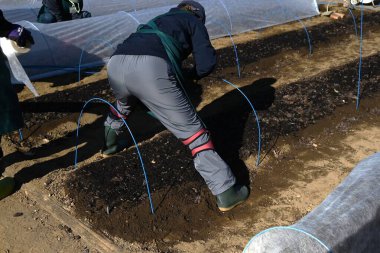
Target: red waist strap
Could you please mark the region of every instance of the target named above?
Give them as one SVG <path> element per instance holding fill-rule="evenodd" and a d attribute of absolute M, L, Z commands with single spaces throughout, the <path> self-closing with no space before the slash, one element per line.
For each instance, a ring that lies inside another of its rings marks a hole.
<path fill-rule="evenodd" d="M 204 129 L 202 129 L 200 130 L 192 136 L 182 141 L 184 145 L 188 145 L 190 144 L 196 139 L 204 133 L 207 131 Z"/>
<path fill-rule="evenodd" d="M 214 146 L 211 140 L 208 141 L 208 142 L 200 146 L 193 149 L 192 149 L 191 153 L 192 151 L 192 156 L 195 157 L 196 155 L 197 154 L 201 152 L 201 151 L 210 150 L 214 150 Z"/>

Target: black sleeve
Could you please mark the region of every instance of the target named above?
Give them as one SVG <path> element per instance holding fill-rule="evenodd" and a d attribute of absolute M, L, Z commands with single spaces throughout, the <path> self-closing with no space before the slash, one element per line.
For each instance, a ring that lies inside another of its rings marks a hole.
<path fill-rule="evenodd" d="M 61 3 L 61 0 L 44 0 L 43 3 L 55 17 L 58 23 L 59 22 L 64 20 L 64 18 L 63 7 Z"/>
<path fill-rule="evenodd" d="M 198 78 L 202 78 L 210 74 L 213 70 L 216 64 L 216 54 L 215 50 L 211 44 L 207 30 L 205 26 L 200 21 L 196 20 L 192 26 L 192 43 L 193 49 L 192 53 L 195 61 L 196 75 L 197 73 Z"/>
<path fill-rule="evenodd" d="M 2 12 L 0 9 L 0 37 L 7 37 L 9 33 L 12 28 L 12 23 L 8 22 L 4 17 Z"/>

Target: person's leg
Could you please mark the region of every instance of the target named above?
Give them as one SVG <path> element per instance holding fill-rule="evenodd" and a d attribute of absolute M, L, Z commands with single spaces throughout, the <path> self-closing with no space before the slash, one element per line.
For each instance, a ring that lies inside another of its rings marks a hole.
<path fill-rule="evenodd" d="M 13 90 L 10 77 L 10 73 L 5 63 L 6 61 L 5 57 L 0 49 L 0 119 L 1 117 L 0 126 L 0 159 L 3 155 L 1 147 L 1 135 L 18 129 L 23 126 L 23 121 L 21 111 L 19 106 L 17 94 Z M 0 199 L 1 199 L 11 194 L 14 190 L 14 182 L 13 178 L 8 177 L 0 179 Z"/>
<path fill-rule="evenodd" d="M 177 82 L 168 65 L 163 59 L 151 56 L 130 56 L 125 59 L 133 63 L 134 71 L 127 75 L 128 81 L 126 84 L 129 92 L 143 102 L 154 114 L 162 123 L 163 125 L 186 145 L 188 145 L 194 157 L 194 164 L 196 169 L 204 179 L 209 188 L 214 195 L 220 194 L 231 188 L 237 182 L 230 168 L 223 160 L 214 149 L 208 132 L 205 128 L 184 92 Z"/>
<path fill-rule="evenodd" d="M 8 133 L 19 129 L 23 127 L 23 120 L 21 111 L 17 95 L 12 86 L 10 77 L 10 73 L 6 64 L 6 59 L 0 49 L 0 119 L 1 117 L 0 124 L 0 135 Z"/>
<path fill-rule="evenodd" d="M 112 57 L 109 61 L 107 67 L 109 83 L 112 90 L 117 100 L 114 104 L 114 106 L 117 110 L 110 106 L 110 110 L 104 123 L 105 129 L 105 141 L 104 146 L 102 150 L 102 155 L 106 156 L 114 154 L 124 149 L 128 144 L 126 140 L 122 140 L 119 136 L 123 133 L 124 125 L 123 119 L 125 120 L 131 111 L 128 102 L 128 97 L 130 96 L 126 88 L 125 82 L 126 82 L 125 76 L 126 68 L 123 63 L 125 62 L 124 60 L 125 56 L 121 56 L 117 55 Z"/>
<path fill-rule="evenodd" d="M 10 195 L 14 192 L 15 184 L 15 182 L 13 178 L 9 177 L 5 177 L 0 179 L 0 200 Z M 3 152 L 1 146 L 1 138 L 2 136 L 0 134 L 0 161 L 3 156 Z M 3 172 L 3 168 L 0 168 L 0 177 Z M 1 167 L 1 162 L 0 165 Z"/>
<path fill-rule="evenodd" d="M 49 23 L 53 23 L 57 22 L 57 20 L 54 15 L 52 15 L 46 8 L 45 11 L 41 12 L 41 10 L 37 18 L 37 22 L 42 23 L 48 24 Z"/>

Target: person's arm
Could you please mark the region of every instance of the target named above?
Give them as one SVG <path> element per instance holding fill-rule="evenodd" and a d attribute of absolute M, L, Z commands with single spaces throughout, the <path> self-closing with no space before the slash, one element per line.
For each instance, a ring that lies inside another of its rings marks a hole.
<path fill-rule="evenodd" d="M 0 9 L 0 37 L 7 37 L 10 32 L 12 29 L 12 23 L 9 22 L 4 18 L 3 13 Z"/>
<path fill-rule="evenodd" d="M 58 23 L 65 20 L 64 17 L 65 16 L 63 12 L 63 8 L 61 4 L 61 0 L 45 0 L 43 3 L 49 10 L 56 19 Z"/>
<path fill-rule="evenodd" d="M 6 20 L 3 15 L 2 11 L 0 9 L 0 37 L 5 37 L 16 42 L 19 46 L 24 47 L 29 43 L 34 45 L 34 41 L 32 36 L 31 35 L 30 31 L 29 31 L 23 27 L 17 24 L 13 24 Z"/>
<path fill-rule="evenodd" d="M 205 26 L 200 21 L 196 20 L 192 25 L 192 43 L 193 49 L 192 53 L 194 58 L 195 64 L 195 68 L 192 73 L 196 75 L 196 79 L 200 79 L 210 74 L 213 70 L 216 64 L 216 59 L 217 59 L 215 50 L 211 44 L 207 30 Z"/>

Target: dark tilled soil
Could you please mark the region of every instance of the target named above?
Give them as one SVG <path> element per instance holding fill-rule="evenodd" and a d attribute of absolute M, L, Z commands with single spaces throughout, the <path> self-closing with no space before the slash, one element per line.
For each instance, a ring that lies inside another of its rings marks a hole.
<path fill-rule="evenodd" d="M 155 215 L 151 214 L 146 185 L 138 156 L 133 148 L 128 151 L 117 156 L 97 162 L 73 172 L 64 187 L 75 204 L 75 208 L 80 217 L 88 219 L 97 229 L 129 241 L 142 241 L 163 240 L 167 241 L 190 240 L 205 236 L 205 230 L 199 228 L 211 228 L 214 222 L 220 215 L 216 210 L 214 199 L 210 194 L 199 176 L 193 168 L 191 156 L 186 148 L 170 134 L 163 134 L 154 139 L 141 145 L 140 149 L 149 181 L 155 211 Z"/>
<path fill-rule="evenodd" d="M 358 62 L 354 62 L 345 66 L 326 72 L 319 76 L 297 82 L 280 89 L 276 91 L 276 99 L 273 104 L 268 110 L 260 112 L 261 124 L 263 131 L 262 139 L 264 150 L 268 149 L 278 136 L 291 133 L 301 129 L 332 113 L 337 106 L 346 104 L 356 100 L 358 80 Z M 379 91 L 380 68 L 376 67 L 380 65 L 380 55 L 378 54 L 363 60 L 362 69 L 362 77 L 360 94 L 361 98 L 370 96 Z M 255 118 L 251 115 L 245 126 L 243 141 L 240 151 L 240 158 L 244 159 L 257 150 L 257 127 L 254 126 Z M 356 106 L 353 105 L 353 111 Z"/>

